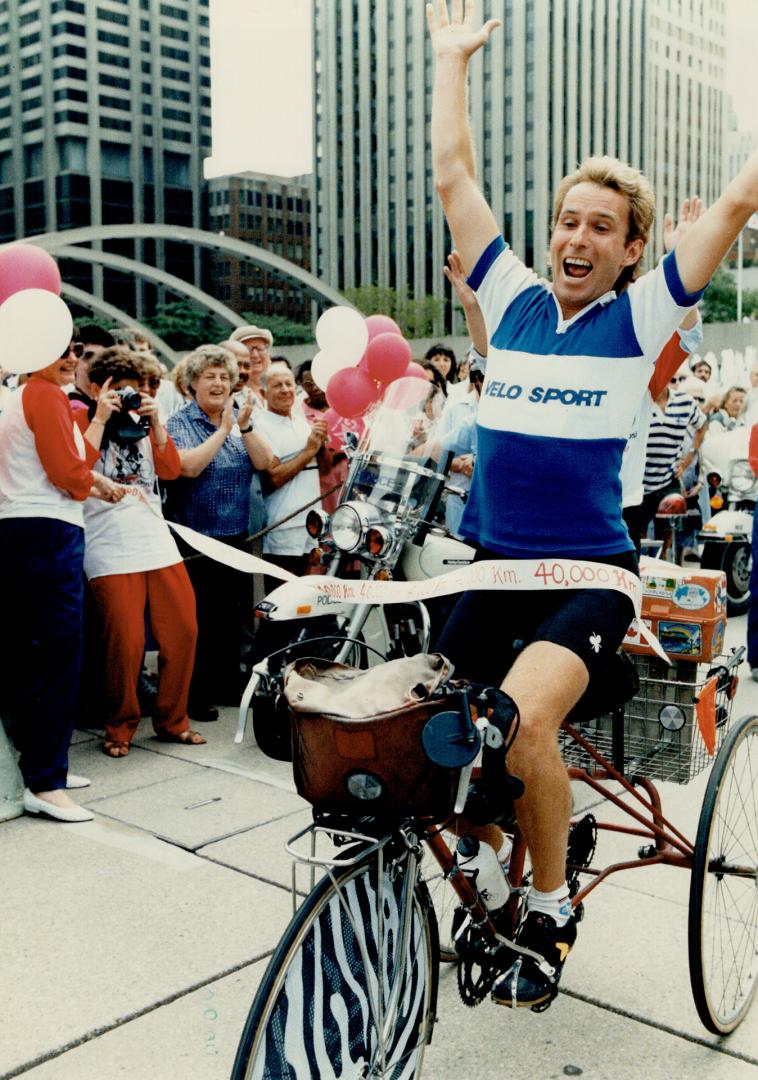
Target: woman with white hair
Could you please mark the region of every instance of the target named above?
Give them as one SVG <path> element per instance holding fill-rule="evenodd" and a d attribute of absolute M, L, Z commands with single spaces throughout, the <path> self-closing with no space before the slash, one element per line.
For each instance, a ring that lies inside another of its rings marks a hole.
<path fill-rule="evenodd" d="M 236 414 L 232 389 L 238 378 L 237 362 L 226 348 L 216 345 L 202 345 L 184 359 L 184 377 L 192 400 L 169 419 L 167 429 L 180 452 L 181 478 L 170 483 L 166 517 L 242 550 L 246 550 L 252 471 L 267 468 L 273 458 L 270 446 L 253 428 L 253 400 L 249 393 Z M 197 597 L 198 643 L 189 700 L 189 714 L 194 721 L 217 720 L 217 704 L 234 703 L 239 698 L 242 607 L 248 581 L 244 575 L 204 556 L 189 557 L 187 567 Z"/>

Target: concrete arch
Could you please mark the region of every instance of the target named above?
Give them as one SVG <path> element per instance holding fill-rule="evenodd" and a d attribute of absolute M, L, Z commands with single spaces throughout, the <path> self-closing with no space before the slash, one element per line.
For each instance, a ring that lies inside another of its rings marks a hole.
<path fill-rule="evenodd" d="M 120 309 L 74 286 L 69 285 L 64 282 L 62 286 L 62 294 L 70 299 L 119 324 L 136 330 L 145 336 L 157 354 L 163 356 L 169 366 L 173 367 L 178 359 L 177 355 L 169 345 L 153 331 L 136 320 Z"/>
<path fill-rule="evenodd" d="M 231 237 L 187 227 L 152 224 L 133 223 L 124 225 L 99 225 L 42 234 L 25 238 L 22 242 L 35 244 L 52 253 L 64 246 L 118 239 L 156 239 L 202 245 L 270 268 L 295 279 L 311 292 L 334 305 L 353 307 L 338 291 L 324 283 L 314 275 L 293 263 L 262 248 Z"/>
<path fill-rule="evenodd" d="M 75 246 L 67 246 L 55 249 L 57 257 L 81 261 L 105 266 L 111 269 L 118 270 L 151 280 L 163 285 L 175 292 L 185 295 L 219 316 L 234 327 L 243 326 L 245 322 L 239 315 L 222 303 L 184 280 L 152 266 L 116 254 Z"/>

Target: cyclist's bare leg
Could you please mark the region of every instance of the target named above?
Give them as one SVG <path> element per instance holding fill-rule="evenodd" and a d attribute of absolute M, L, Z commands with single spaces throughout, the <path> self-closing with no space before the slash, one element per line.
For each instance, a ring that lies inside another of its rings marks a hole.
<path fill-rule="evenodd" d="M 588 683 L 588 672 L 580 658 L 566 647 L 549 642 L 537 641 L 528 646 L 519 656 L 503 682 L 502 689 L 512 697 L 519 708 L 520 724 L 518 735 L 508 755 L 508 770 L 524 782 L 524 794 L 516 803 L 517 819 L 531 856 L 534 887 L 543 892 L 549 892 L 560 887 L 565 881 L 567 844 L 571 810 L 571 792 L 567 772 L 559 752 L 557 734 L 561 722 L 582 695 Z"/>

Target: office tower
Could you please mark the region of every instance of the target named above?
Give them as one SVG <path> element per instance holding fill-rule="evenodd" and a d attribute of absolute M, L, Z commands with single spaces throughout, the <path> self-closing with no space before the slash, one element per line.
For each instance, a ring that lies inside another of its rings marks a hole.
<path fill-rule="evenodd" d="M 310 228 L 312 176 L 283 177 L 253 172 L 214 177 L 208 181 L 209 230 L 240 239 L 290 261 L 307 270 L 311 270 Z M 311 298 L 295 280 L 280 275 L 264 266 L 217 253 L 211 257 L 209 291 L 238 313 L 250 312 L 260 316 L 279 315 L 300 323 L 309 323 L 311 319 Z"/>
<path fill-rule="evenodd" d="M 208 0 L 1 0 L 0 5 L 0 241 L 87 225 L 139 222 L 201 227 L 204 219 L 202 160 L 210 151 L 210 77 Z M 154 285 L 143 285 L 131 275 L 67 260 L 61 264 L 66 280 L 138 315 L 151 311 L 160 295 Z M 150 241 L 107 241 L 102 249 L 145 261 L 198 284 L 200 280 L 201 254 L 186 244 Z"/>
<path fill-rule="evenodd" d="M 552 194 L 559 178 L 592 153 L 610 153 L 641 167 L 658 186 L 660 216 L 694 191 L 710 202 L 720 188 L 723 153 L 725 34 L 724 0 L 490 0 L 477 4 L 477 18 L 499 17 L 504 24 L 471 63 L 469 105 L 479 174 L 486 195 L 514 250 L 541 273 L 546 273 Z M 423 3 L 407 0 L 314 0 L 314 270 L 336 288 L 373 283 L 408 289 L 416 296 L 447 294 L 442 269 L 450 241 L 433 187 L 430 146 L 432 60 Z M 659 224 L 651 253 L 661 253 Z"/>

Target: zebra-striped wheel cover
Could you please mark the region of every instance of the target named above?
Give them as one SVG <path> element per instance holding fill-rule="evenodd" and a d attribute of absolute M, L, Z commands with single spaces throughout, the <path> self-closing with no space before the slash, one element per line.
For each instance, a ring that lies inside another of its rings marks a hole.
<path fill-rule="evenodd" d="M 260 1017 L 265 1029 L 246 1073 L 253 1080 L 357 1080 L 362 1077 L 384 1077 L 388 1080 L 413 1080 L 419 1073 L 429 1021 L 429 963 L 425 935 L 425 919 L 415 900 L 396 1019 L 389 1029 L 384 1050 L 385 1063 L 382 1069 L 378 1035 L 369 1002 L 369 993 L 380 994 L 385 1009 L 396 974 L 402 880 L 391 882 L 385 873 L 382 892 L 385 947 L 382 951 L 381 971 L 377 971 L 379 962 L 376 873 L 365 869 L 341 888 L 342 902 L 334 889 L 328 893 L 291 956 L 284 980 L 271 1008 Z M 369 957 L 369 967 L 363 964 L 361 944 Z"/>

